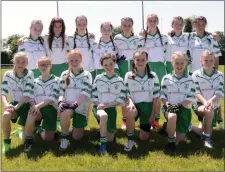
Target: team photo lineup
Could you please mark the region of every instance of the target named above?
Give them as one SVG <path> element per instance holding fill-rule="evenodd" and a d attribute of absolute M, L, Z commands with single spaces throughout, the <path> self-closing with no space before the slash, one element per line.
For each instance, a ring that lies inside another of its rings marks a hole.
<path fill-rule="evenodd" d="M 2 153 L 7 154 L 11 149 L 11 125 L 16 122 L 20 127 L 15 131 L 23 142 L 24 152 L 32 152 L 32 147 L 35 143 L 34 136 L 38 135 L 45 141 L 54 141 L 57 134 L 60 138 L 58 150 L 65 151 L 70 145 L 70 139 L 81 140 L 84 135 L 90 115 L 94 115 L 99 128 L 96 132 L 99 136 L 99 146 L 96 152 L 103 154 L 107 153 L 107 143 L 115 140 L 117 128 L 117 109 L 121 108 L 122 116 L 119 120 L 123 121 L 121 128 L 126 132 L 127 142 L 124 146 L 124 152 L 134 151 L 137 142 L 151 139 L 151 130 L 158 129 L 167 137 L 168 141 L 163 149 L 165 153 L 175 153 L 178 142 L 185 142 L 187 133 L 191 131 L 197 134 L 202 141 L 202 147 L 209 149 L 214 149 L 215 145 L 211 137 L 215 126 L 223 130 L 223 119 L 221 113 L 220 99 L 224 97 L 224 74 L 218 70 L 219 60 L 221 53 L 215 32 L 206 31 L 207 19 L 203 16 L 197 16 L 192 23 L 196 31 L 191 33 L 183 32 L 184 20 L 181 16 L 176 16 L 171 19 L 171 30 L 166 34 L 161 33 L 158 27 L 159 17 L 155 14 L 149 14 L 146 18 L 146 28 L 141 30 L 138 34 L 133 34 L 133 19 L 129 17 L 121 18 L 121 27 L 122 33 L 112 37 L 113 25 L 109 20 L 100 24 L 101 39 L 95 40 L 95 34 L 88 31 L 88 19 L 83 15 L 77 16 L 74 21 L 76 27 L 73 35 L 65 35 L 66 26 L 62 17 L 55 17 L 50 21 L 48 34 L 42 36 L 43 25 L 42 21 L 36 19 L 31 21 L 30 32 L 27 37 L 22 37 L 18 42 L 18 52 L 13 55 L 13 70 L 6 71 L 2 79 L 1 99 L 4 107 L 2 119 L 3 137 Z M 199 126 L 192 125 L 192 115 L 197 115 Z M 158 125 L 161 118 L 167 119 L 162 126 Z M 135 126 L 138 122 L 139 131 L 136 135 Z"/>

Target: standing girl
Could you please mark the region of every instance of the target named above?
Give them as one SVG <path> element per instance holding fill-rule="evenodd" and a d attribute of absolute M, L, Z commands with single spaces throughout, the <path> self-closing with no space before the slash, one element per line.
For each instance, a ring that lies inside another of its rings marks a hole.
<path fill-rule="evenodd" d="M 35 122 L 36 120 L 40 120 L 43 119 L 42 126 L 43 129 L 40 134 L 43 140 L 47 140 L 49 141 L 54 139 L 56 129 L 57 113 L 57 108 L 59 89 L 59 78 L 52 74 L 51 76 L 50 71 L 52 66 L 50 57 L 40 57 L 38 61 L 38 67 L 41 73 L 41 76 L 35 79 L 34 84 L 34 98 L 31 102 L 32 106 L 29 112 L 26 123 L 25 128 L 26 137 L 25 138 L 25 144 L 24 151 L 26 152 L 30 152 L 32 148 L 33 140 L 33 136 L 32 138 Z"/>
<path fill-rule="evenodd" d="M 66 70 L 67 67 L 66 62 L 66 55 L 67 53 L 65 44 L 67 37 L 65 34 L 66 27 L 63 19 L 59 17 L 54 17 L 51 21 L 49 27 L 49 34 L 43 36 L 45 48 L 46 48 L 47 56 L 51 58 L 52 63 L 51 74 L 53 74 L 56 76 L 60 77 L 61 73 Z"/>
<path fill-rule="evenodd" d="M 87 27 L 87 19 L 85 16 L 81 15 L 82 16 L 77 16 L 75 20 L 76 28 L 76 30 L 74 36 L 69 36 L 66 42 L 66 47 L 68 52 L 69 51 L 76 48 L 80 50 L 82 54 L 83 60 L 83 66 L 84 70 L 86 70 L 90 72 L 92 72 L 94 71 L 93 54 L 93 46 L 97 44 L 96 43 L 94 39 L 90 38 L 89 39 L 89 35 Z"/>
<path fill-rule="evenodd" d="M 163 77 L 161 87 L 161 94 L 160 98 L 164 106 L 163 106 L 165 118 L 167 119 L 167 123 L 168 143 L 164 150 L 167 152 L 174 152 L 176 148 L 175 142 L 178 142 L 185 139 L 185 135 L 189 130 L 191 122 L 191 112 L 190 105 L 195 102 L 195 86 L 193 81 L 190 75 L 184 73 L 184 71 L 188 63 L 188 58 L 185 53 L 181 52 L 174 52 L 172 56 L 172 63 L 174 72 Z"/>
<path fill-rule="evenodd" d="M 28 59 L 29 58 L 27 54 L 23 52 L 19 52 L 15 54 L 14 53 L 13 59 L 14 69 L 11 71 L 7 71 L 4 75 L 2 83 L 2 90 L 1 95 L 5 110 L 3 115 L 3 119 L 2 121 L 4 138 L 3 145 L 3 153 L 7 153 L 10 149 L 11 140 L 10 138 L 11 126 L 10 119 L 13 123 L 17 123 L 17 118 L 20 117 L 18 123 L 20 125 L 24 128 L 26 121 L 28 112 L 30 108 L 30 103 L 28 103 L 29 99 L 31 98 L 33 94 L 34 80 L 34 76 L 32 71 L 28 70 L 27 71 Z M 9 103 L 6 98 L 9 93 L 11 102 Z"/>
<path fill-rule="evenodd" d="M 82 65 L 83 57 L 79 49 L 71 50 L 67 55 L 68 70 L 63 72 L 60 78 L 60 90 L 59 103 L 58 103 L 60 111 L 60 120 L 62 131 L 61 135 L 60 150 L 66 150 L 68 146 L 69 141 L 68 140 L 70 123 L 70 119 L 73 118 L 73 124 L 72 137 L 76 140 L 80 140 L 83 136 L 84 131 L 84 127 L 87 126 L 87 113 L 90 102 L 89 100 L 91 92 L 92 78 L 90 72 L 83 69 Z"/>
<path fill-rule="evenodd" d="M 126 89 L 124 85 L 123 80 L 122 78 L 115 74 L 114 69 L 116 61 L 116 57 L 112 54 L 108 53 L 106 53 L 101 57 L 100 62 L 105 71 L 106 72 L 96 76 L 94 83 L 93 82 L 92 93 L 91 98 L 95 105 L 94 105 L 93 109 L 95 117 L 100 121 L 100 142 L 101 144 L 99 149 L 99 153 L 105 153 L 106 151 L 106 145 L 107 141 L 113 141 L 115 132 L 116 130 L 116 116 L 117 118 L 116 106 L 119 105 L 124 104 L 126 95 Z"/>
<path fill-rule="evenodd" d="M 218 110 L 220 103 L 220 98 L 225 96 L 224 95 L 224 79 L 223 74 L 216 69 L 214 68 L 215 58 L 214 54 L 208 50 L 204 50 L 202 54 L 201 53 L 201 58 L 202 68 L 193 72 L 192 77 L 196 85 L 196 95 L 197 103 L 193 108 L 196 114 L 201 117 L 204 118 L 203 123 L 203 127 L 201 128 L 192 127 L 193 131 L 197 132 L 198 134 L 202 135 L 203 142 L 205 147 L 213 149 L 213 144 L 210 138 L 211 138 L 212 132 L 212 127 L 215 127 L 216 125 L 217 120 L 218 116 Z"/>
<path fill-rule="evenodd" d="M 117 54 L 117 50 L 114 42 L 112 37 L 112 33 L 113 27 L 111 23 L 109 22 L 103 22 L 100 27 L 101 33 L 102 35 L 100 39 L 99 38 L 99 43 L 95 46 L 93 50 L 94 56 L 94 64 L 95 72 L 93 76 L 93 81 L 95 77 L 95 76 L 104 72 L 104 70 L 100 63 L 100 59 L 105 53 L 109 53 L 114 55 L 115 57 Z M 116 73 L 119 73 L 117 64 L 115 64 L 116 69 L 115 70 Z"/>
<path fill-rule="evenodd" d="M 156 104 L 158 100 L 160 92 L 160 88 L 158 79 L 157 75 L 153 72 L 152 73 L 148 64 L 148 54 L 144 51 L 135 51 L 132 66 L 132 70 L 125 75 L 125 84 L 127 88 L 128 96 L 127 94 L 128 102 L 126 108 L 127 130 L 128 140 L 127 144 L 124 149 L 126 151 L 131 151 L 133 146 L 135 142 L 135 136 L 134 132 L 135 126 L 135 120 L 140 119 L 140 132 L 139 136 L 140 140 L 146 140 L 150 138 L 150 130 L 155 118 L 155 110 Z"/>
<path fill-rule="evenodd" d="M 147 27 L 145 31 L 145 36 L 140 38 L 140 47 L 144 48 L 145 50 L 148 54 L 148 60 L 151 70 L 156 73 L 159 79 L 159 83 L 161 83 L 162 78 L 166 75 L 166 70 L 164 62 L 165 62 L 166 51 L 168 42 L 167 36 L 160 33 L 158 26 L 158 22 L 159 20 L 157 15 L 155 14 L 151 14 L 147 16 L 147 21 L 146 23 Z M 156 120 L 153 126 L 155 128 L 159 128 L 159 123 L 158 123 L 160 116 L 160 101 L 158 101 L 155 113 Z"/>
<path fill-rule="evenodd" d="M 125 17 L 121 19 L 121 24 L 122 34 L 119 34 L 115 36 L 114 41 L 118 51 L 118 55 L 117 60 L 118 65 L 120 74 L 121 77 L 124 78 L 125 74 L 129 71 L 131 67 L 131 63 L 133 58 L 134 52 L 137 50 L 138 46 L 139 37 L 133 34 L 133 19 L 129 17 Z M 125 110 L 122 107 L 123 122 L 121 128 L 125 130 L 126 128 Z"/>
<path fill-rule="evenodd" d="M 21 44 L 18 48 L 18 51 L 23 51 L 27 53 L 28 55 L 28 65 L 27 67 L 28 69 L 33 71 L 34 75 L 35 78 L 39 76 L 40 75 L 40 71 L 37 68 L 37 62 L 40 57 L 45 56 L 46 56 L 46 51 L 44 45 L 44 41 L 41 35 L 43 28 L 43 24 L 41 20 L 33 20 L 31 24 L 29 37 L 25 38 Z"/>

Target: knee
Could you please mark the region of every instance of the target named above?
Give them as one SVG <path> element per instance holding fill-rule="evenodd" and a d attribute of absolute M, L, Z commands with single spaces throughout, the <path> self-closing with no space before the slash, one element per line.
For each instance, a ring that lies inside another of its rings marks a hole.
<path fill-rule="evenodd" d="M 98 117 L 99 115 L 100 123 L 106 123 L 108 119 L 108 114 L 103 110 L 101 110 L 97 112 Z"/>
<path fill-rule="evenodd" d="M 73 136 L 74 140 L 78 141 L 82 139 L 83 138 L 83 134 L 81 132 L 79 135 L 75 135 Z"/>
<path fill-rule="evenodd" d="M 177 119 L 177 115 L 173 113 L 169 113 L 168 116 L 168 121 L 171 122 L 175 123 Z"/>
<path fill-rule="evenodd" d="M 4 113 L 3 116 L 3 122 L 8 121 L 10 121 L 12 115 L 9 113 Z"/>

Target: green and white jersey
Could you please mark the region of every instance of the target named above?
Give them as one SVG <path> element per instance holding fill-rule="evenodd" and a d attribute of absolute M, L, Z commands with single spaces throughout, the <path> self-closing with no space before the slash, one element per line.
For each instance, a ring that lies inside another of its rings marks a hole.
<path fill-rule="evenodd" d="M 195 98 L 196 92 L 195 85 L 193 81 L 191 76 L 187 75 L 184 76 L 180 78 L 178 78 L 173 74 L 168 74 L 164 76 L 162 80 L 161 94 L 160 99 L 164 99 L 168 101 L 171 104 L 176 104 L 181 103 L 186 100 L 190 101 L 193 103 L 195 103 Z M 189 105 L 189 109 L 191 106 L 192 105 Z"/>
<path fill-rule="evenodd" d="M 177 35 L 172 36 L 172 37 L 168 35 L 167 37 L 168 39 L 168 44 L 166 52 L 165 60 L 171 62 L 173 53 L 178 51 L 180 52 L 184 52 L 186 53 L 188 49 L 188 34 L 183 33 L 179 36 L 175 36 Z"/>
<path fill-rule="evenodd" d="M 145 41 L 145 37 L 142 36 L 140 37 L 139 48 L 145 50 L 148 54 L 148 61 L 151 62 L 164 62 L 166 58 L 166 52 L 168 44 L 168 39 L 166 35 L 161 34 L 162 43 L 161 43 L 159 34 L 157 33 L 154 35 L 147 34 L 146 43 Z"/>
<path fill-rule="evenodd" d="M 18 47 L 18 51 L 23 51 L 27 53 L 28 55 L 28 64 L 27 68 L 30 70 L 35 69 L 37 69 L 37 62 L 40 57 L 45 56 L 46 56 L 46 52 L 44 44 L 43 42 L 43 45 L 42 45 L 39 39 L 35 41 L 30 38 L 25 38 L 23 41 L 22 45 Z"/>
<path fill-rule="evenodd" d="M 76 39 L 75 36 L 69 36 L 66 41 L 66 46 L 67 52 L 73 49 L 75 49 L 75 47 L 80 50 L 83 56 L 83 66 L 84 70 L 86 70 L 90 72 L 94 70 L 93 50 L 93 46 L 95 46 L 97 44 L 94 39 L 89 39 L 90 46 L 90 50 L 88 44 L 88 40 L 86 34 L 84 36 L 76 35 Z M 73 43 L 75 42 L 76 44 Z"/>
<path fill-rule="evenodd" d="M 189 48 L 192 61 L 190 68 L 190 72 L 192 72 L 192 73 L 196 70 L 201 68 L 201 64 L 200 60 L 201 54 L 204 50 L 208 50 L 213 52 L 216 57 L 218 57 L 222 55 L 220 50 L 219 47 L 218 43 L 210 34 L 206 34 L 203 38 L 198 37 L 196 34 L 197 33 L 191 33 L 189 40 Z"/>
<path fill-rule="evenodd" d="M 94 102 L 94 101 L 98 102 L 102 104 L 108 104 L 114 102 L 118 102 L 122 104 L 126 103 L 125 102 L 126 94 L 126 89 L 122 78 L 115 74 L 115 75 L 110 78 L 105 74 L 107 73 L 102 73 L 104 74 L 97 75 L 94 81 L 92 88 L 91 100 Z"/>
<path fill-rule="evenodd" d="M 134 74 L 131 71 L 126 73 L 124 81 L 127 91 L 127 96 L 131 98 L 134 103 L 147 102 L 153 102 L 153 98 L 159 97 L 160 95 L 160 90 L 159 81 L 157 75 L 153 72 L 151 72 L 154 77 L 155 78 L 148 78 L 147 72 L 144 77 L 142 77 L 138 76 L 135 72 L 135 77 L 133 80 L 132 77 L 130 77 Z"/>
<path fill-rule="evenodd" d="M 135 35 L 129 37 L 125 37 L 123 34 L 119 34 L 115 36 L 114 41 L 115 44 L 117 48 L 119 57 L 124 56 L 125 56 L 126 60 L 133 60 L 133 57 L 134 53 L 138 48 L 139 37 Z"/>
<path fill-rule="evenodd" d="M 52 105 L 56 108 L 57 108 L 59 93 L 59 77 L 57 77 L 53 75 L 51 75 L 50 79 L 46 81 L 43 81 L 40 76 L 34 80 L 34 99 L 37 104 L 38 104 L 48 99 L 49 99 L 55 102 Z"/>
<path fill-rule="evenodd" d="M 66 58 L 67 54 L 66 47 L 66 38 L 64 38 L 65 39 L 64 44 L 64 48 L 62 48 L 62 43 L 63 39 L 61 36 L 59 37 L 53 37 L 52 45 L 52 49 L 49 48 L 49 46 L 48 39 L 49 35 L 44 35 L 43 40 L 44 38 L 44 43 L 46 50 L 47 56 L 51 58 L 52 62 L 52 64 L 59 64 L 66 63 Z"/>
<path fill-rule="evenodd" d="M 102 69 L 102 67 L 100 63 L 100 58 L 106 53 L 110 53 L 114 55 L 115 55 L 116 58 L 117 51 L 116 44 L 115 47 L 115 51 L 114 48 L 113 44 L 110 40 L 110 42 L 105 42 L 101 41 L 99 44 L 95 44 L 94 48 L 93 49 L 94 68 L 97 69 Z M 118 66 L 119 65 L 115 64 L 115 68 L 118 68 Z"/>
<path fill-rule="evenodd" d="M 23 77 L 17 77 L 16 73 L 13 71 L 7 71 L 4 75 L 2 83 L 1 94 L 7 96 L 9 93 L 10 97 L 10 100 L 13 101 L 17 101 L 19 102 L 23 96 L 29 96 L 31 99 L 33 95 L 34 79 L 34 75 L 32 71 L 28 70 L 25 71 L 25 76 Z"/>
<path fill-rule="evenodd" d="M 223 75 L 220 71 L 216 70 L 214 72 L 211 76 L 208 76 L 203 70 L 203 68 L 200 69 L 195 71 L 194 71 L 192 75 L 193 81 L 195 82 L 196 86 L 196 94 L 201 94 L 207 101 L 215 95 L 218 94 L 224 97 L 224 79 Z M 218 101 L 214 104 L 217 108 L 219 105 L 219 101 Z"/>
<path fill-rule="evenodd" d="M 80 96 L 80 95 L 84 95 L 88 97 L 88 99 L 87 99 L 81 104 L 79 106 L 76 110 L 76 112 L 81 114 L 86 115 L 86 113 L 88 109 L 88 105 L 90 101 L 91 93 L 92 76 L 91 76 L 90 72 L 87 71 L 82 69 L 79 74 L 75 74 L 71 72 L 69 74 L 70 78 L 69 76 L 70 81 L 68 87 L 66 87 L 65 82 L 68 71 L 69 70 L 64 71 L 61 75 L 60 80 L 60 95 L 64 96 L 64 100 L 69 103 L 73 103 L 73 102 L 77 101 Z"/>

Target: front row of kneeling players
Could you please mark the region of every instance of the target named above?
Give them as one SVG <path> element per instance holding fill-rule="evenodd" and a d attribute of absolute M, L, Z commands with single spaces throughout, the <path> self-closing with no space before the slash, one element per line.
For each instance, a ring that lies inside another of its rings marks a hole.
<path fill-rule="evenodd" d="M 99 152 L 103 153 L 107 151 L 107 141 L 113 141 L 116 130 L 116 106 L 121 105 L 125 113 L 127 121 L 127 143 L 123 150 L 130 152 L 135 144 L 136 137 L 134 132 L 135 126 L 135 121 L 140 117 L 140 127 L 139 140 L 145 140 L 149 139 L 151 125 L 154 121 L 155 108 L 158 99 L 160 98 L 163 104 L 164 114 L 167 121 L 168 144 L 165 149 L 167 151 L 174 151 L 176 147 L 175 143 L 185 139 L 185 134 L 191 130 L 202 136 L 204 147 L 213 148 L 213 144 L 210 138 L 212 133 L 213 121 L 216 121 L 216 111 L 219 105 L 219 99 L 224 96 L 224 81 L 222 73 L 218 71 L 213 67 L 215 58 L 211 52 L 207 50 L 202 53 L 201 58 L 202 68 L 194 72 L 192 76 L 185 73 L 188 62 L 187 56 L 180 52 L 175 52 L 172 57 L 173 73 L 164 76 L 162 80 L 160 92 L 160 84 L 157 75 L 151 71 L 148 65 L 147 53 L 143 51 L 135 51 L 131 71 L 126 74 L 124 80 L 114 73 L 114 67 L 117 59 L 111 54 L 107 53 L 100 59 L 101 64 L 105 72 L 97 76 L 92 84 L 92 78 L 90 73 L 82 69 L 82 56 L 79 50 L 76 49 L 69 52 L 67 56 L 68 70 L 63 72 L 60 79 L 50 74 L 51 65 L 51 60 L 47 57 L 43 57 L 38 60 L 38 67 L 41 73 L 40 77 L 34 80 L 33 73 L 26 69 L 28 60 L 26 54 L 22 52 L 16 53 L 13 60 L 14 65 L 14 69 L 5 73 L 2 84 L 2 99 L 5 109 L 3 117 L 3 127 L 4 137 L 3 154 L 9 151 L 11 142 L 10 135 L 11 127 L 10 120 L 15 123 L 20 116 L 18 123 L 23 126 L 23 132 L 25 140 L 25 152 L 31 151 L 32 146 L 35 121 L 43 119 L 42 127 L 38 132 L 41 136 L 43 140 L 53 140 L 56 130 L 57 110 L 57 102 L 60 113 L 60 122 L 62 130 L 61 134 L 60 149 L 63 150 L 67 149 L 69 144 L 69 131 L 71 117 L 73 120 L 72 138 L 79 141 L 83 136 L 85 126 L 87 126 L 87 114 L 90 113 L 90 103 L 93 102 L 93 112 L 99 123 L 100 129 L 100 145 Z M 202 129 L 191 125 L 191 104 L 197 115 L 204 118 L 204 124 Z M 9 92 L 12 103 L 8 103 L 6 97 Z"/>

